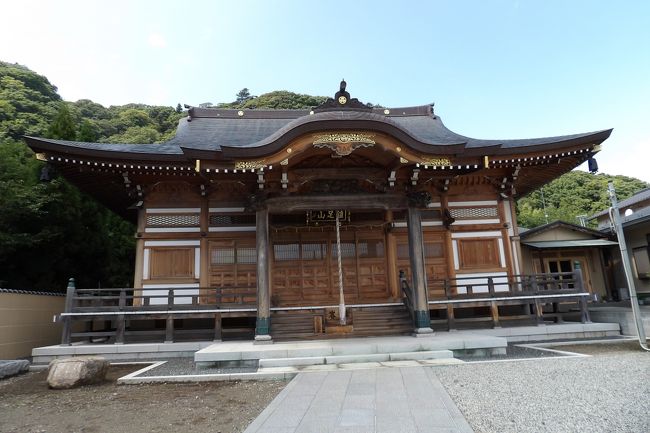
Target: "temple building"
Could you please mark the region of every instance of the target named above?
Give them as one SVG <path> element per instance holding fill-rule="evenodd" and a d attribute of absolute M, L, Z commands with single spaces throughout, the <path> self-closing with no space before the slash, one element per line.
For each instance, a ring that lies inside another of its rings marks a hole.
<path fill-rule="evenodd" d="M 448 130 L 431 105 L 397 108 L 371 108 L 350 96 L 343 81 L 337 94 L 316 108 L 300 110 L 189 108 L 187 118 L 181 119 L 175 138 L 160 144 L 103 144 L 25 137 L 34 152 L 72 183 L 124 217 L 137 221 L 137 248 L 134 285 L 118 305 L 155 316 L 164 308 L 181 311 L 166 326 L 179 329 L 182 318 L 214 318 L 215 334 L 226 330 L 230 319 L 249 319 L 256 339 L 317 337 L 330 334 L 428 333 L 437 322 L 470 317 L 462 310 L 487 308 L 492 321 L 507 318 L 508 296 L 528 289 L 515 214 L 515 200 L 593 157 L 612 130 L 544 138 L 503 140 L 469 138 Z M 450 305 L 454 299 L 479 302 Z M 563 289 L 577 288 L 572 282 Z"/>

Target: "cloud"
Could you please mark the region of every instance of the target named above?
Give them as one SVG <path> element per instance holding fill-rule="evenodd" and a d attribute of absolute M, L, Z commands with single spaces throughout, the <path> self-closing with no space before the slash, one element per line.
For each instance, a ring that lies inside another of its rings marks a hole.
<path fill-rule="evenodd" d="M 167 44 L 165 38 L 162 34 L 154 32 L 150 33 L 148 37 L 148 41 L 149 45 L 155 48 L 166 48 Z"/>

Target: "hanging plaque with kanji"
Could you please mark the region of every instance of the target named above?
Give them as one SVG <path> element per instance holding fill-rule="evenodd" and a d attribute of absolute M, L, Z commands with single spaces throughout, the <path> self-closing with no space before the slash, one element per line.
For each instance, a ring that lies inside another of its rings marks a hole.
<path fill-rule="evenodd" d="M 349 222 L 351 213 L 347 210 L 309 210 L 306 216 L 308 225 L 317 225 L 329 223 L 335 223 L 337 214 L 340 222 Z"/>

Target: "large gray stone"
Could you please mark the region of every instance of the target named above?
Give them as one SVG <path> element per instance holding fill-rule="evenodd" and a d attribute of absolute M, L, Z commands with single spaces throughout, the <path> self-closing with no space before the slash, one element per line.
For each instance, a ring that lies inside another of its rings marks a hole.
<path fill-rule="evenodd" d="M 66 389 L 78 386 L 97 383 L 104 381 L 109 365 L 106 359 L 99 357 L 76 357 L 72 358 L 56 359 L 50 362 L 47 381 L 50 388 L 57 389 Z"/>
<path fill-rule="evenodd" d="M 0 379 L 18 374 L 27 371 L 29 368 L 29 361 L 25 360 L 0 360 Z"/>

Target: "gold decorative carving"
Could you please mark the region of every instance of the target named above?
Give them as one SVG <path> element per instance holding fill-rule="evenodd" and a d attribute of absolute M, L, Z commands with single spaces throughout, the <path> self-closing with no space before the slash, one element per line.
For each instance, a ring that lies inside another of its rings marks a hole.
<path fill-rule="evenodd" d="M 287 166 L 288 164 L 288 158 L 283 160 L 279 163 L 283 166 Z"/>
<path fill-rule="evenodd" d="M 237 169 L 258 169 L 266 167 L 265 161 L 263 160 L 259 160 L 257 161 L 236 161 L 235 164 L 234 168 Z"/>
<path fill-rule="evenodd" d="M 429 166 L 449 166 L 453 164 L 449 158 L 444 158 L 440 157 L 438 158 L 433 158 L 425 160 L 423 160 L 419 163 L 422 165 Z"/>
<path fill-rule="evenodd" d="M 47 161 L 47 158 L 45 153 L 36 153 L 35 156 L 37 160 L 42 161 Z"/>
<path fill-rule="evenodd" d="M 355 133 L 330 133 L 326 134 L 314 135 L 313 146 L 319 148 L 328 148 L 335 152 L 339 156 L 346 156 L 351 154 L 355 150 L 361 147 L 374 147 L 375 141 L 371 138 L 375 136 L 371 134 Z"/>
<path fill-rule="evenodd" d="M 408 160 L 402 157 L 400 157 L 400 163 L 405 164 L 409 162 Z"/>

